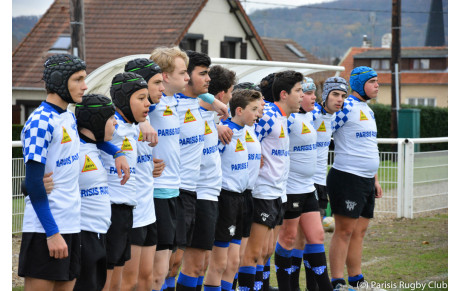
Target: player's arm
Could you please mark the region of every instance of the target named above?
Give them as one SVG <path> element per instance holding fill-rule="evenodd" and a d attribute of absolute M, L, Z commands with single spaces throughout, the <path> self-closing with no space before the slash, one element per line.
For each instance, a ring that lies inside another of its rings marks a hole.
<path fill-rule="evenodd" d="M 50 176 L 54 173 L 53 172 L 49 172 L 49 173 L 44 174 L 43 181 L 45 189 L 47 194 L 50 194 L 54 187 L 54 183 L 52 177 Z M 28 193 L 25 184 L 25 180 L 22 180 L 21 185 L 21 191 L 26 198 L 28 195 Z"/>
<path fill-rule="evenodd" d="M 154 169 L 152 173 L 153 177 L 155 178 L 160 177 L 165 167 L 165 164 L 163 160 L 159 159 L 153 158 Z"/>
<path fill-rule="evenodd" d="M 109 142 L 101 142 L 96 144 L 97 148 L 114 157 L 115 161 L 115 166 L 117 170 L 118 176 L 120 178 L 122 178 L 122 170 L 124 173 L 123 178 L 120 183 L 122 186 L 126 183 L 130 176 L 130 171 L 128 162 L 126 158 L 126 154 L 119 148 L 113 144 Z"/>
<path fill-rule="evenodd" d="M 217 127 L 219 141 L 224 145 L 229 144 L 231 141 L 233 135 L 233 131 L 227 126 L 219 124 L 219 125 L 215 126 Z"/>
<path fill-rule="evenodd" d="M 223 103 L 219 100 L 214 97 L 215 96 L 209 93 L 205 93 L 198 96 L 203 101 L 212 105 L 213 109 L 217 114 L 220 119 L 224 120 L 228 118 L 229 116 L 227 105 Z"/>
<path fill-rule="evenodd" d="M 45 231 L 47 238 L 47 243 L 50 254 L 50 256 L 59 259 L 66 258 L 68 255 L 68 250 L 66 242 L 60 234 L 59 229 L 51 212 L 48 198 L 43 181 L 45 169 L 45 165 L 41 163 L 31 160 L 26 162 L 26 173 L 25 186 L 29 196 L 32 205 L 37 216 Z"/>
<path fill-rule="evenodd" d="M 149 143 L 150 141 L 149 146 L 153 147 L 157 145 L 158 143 L 158 135 L 157 131 L 153 128 L 148 120 L 143 121 L 145 122 L 140 122 L 139 124 L 139 128 L 142 133 L 143 137 L 143 141 L 148 141 Z"/>

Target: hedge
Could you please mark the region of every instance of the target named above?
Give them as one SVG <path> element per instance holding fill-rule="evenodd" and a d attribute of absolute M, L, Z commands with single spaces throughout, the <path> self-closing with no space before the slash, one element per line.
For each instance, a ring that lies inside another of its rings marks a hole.
<path fill-rule="evenodd" d="M 24 125 L 14 124 L 12 126 L 12 141 L 19 141 L 21 133 L 23 126 Z M 12 157 L 15 158 L 22 158 L 22 148 L 20 147 L 15 147 L 13 148 L 12 149 Z"/>

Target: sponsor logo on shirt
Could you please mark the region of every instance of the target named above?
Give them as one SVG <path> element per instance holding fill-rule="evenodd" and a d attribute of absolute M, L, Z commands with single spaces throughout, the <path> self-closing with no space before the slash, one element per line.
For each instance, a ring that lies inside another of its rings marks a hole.
<path fill-rule="evenodd" d="M 85 197 L 101 195 L 108 195 L 109 193 L 107 185 L 102 187 L 96 187 L 88 189 L 82 189 L 81 192 L 81 197 Z"/>
<path fill-rule="evenodd" d="M 87 172 L 97 170 L 97 168 L 95 164 L 88 155 L 85 155 L 85 162 L 83 167 L 82 172 Z"/>
<path fill-rule="evenodd" d="M 243 151 L 245 150 L 240 140 L 238 138 L 237 141 L 235 152 Z"/>
<path fill-rule="evenodd" d="M 248 131 L 247 129 L 246 132 L 245 138 L 246 142 L 254 142 L 253 138 L 251 136 Z"/>
<path fill-rule="evenodd" d="M 61 159 L 57 160 L 56 163 L 56 167 L 59 167 L 72 164 L 73 162 L 78 161 L 79 157 L 79 156 L 78 152 L 77 154 Z"/>
<path fill-rule="evenodd" d="M 186 138 L 180 139 L 179 142 L 181 146 L 189 144 L 193 144 L 201 142 L 204 142 L 204 134 L 202 135 L 194 136 Z"/>
<path fill-rule="evenodd" d="M 326 129 L 324 121 L 322 121 L 322 122 L 318 129 L 317 128 L 317 132 L 326 132 Z"/>
<path fill-rule="evenodd" d="M 367 121 L 368 119 L 366 115 L 364 114 L 362 110 L 360 110 L 360 121 Z"/>
<path fill-rule="evenodd" d="M 67 129 L 66 131 L 65 127 L 62 126 L 63 132 L 63 136 L 61 142 L 61 144 L 67 143 L 72 141 L 68 133 L 67 134 Z"/>
<path fill-rule="evenodd" d="M 366 131 L 362 132 L 356 132 L 356 138 L 362 138 L 373 137 L 377 137 L 377 132 L 375 131 Z"/>
<path fill-rule="evenodd" d="M 234 171 L 243 170 L 248 168 L 249 163 L 247 162 L 244 163 L 234 164 L 231 165 L 231 170 Z"/>
<path fill-rule="evenodd" d="M 306 134 L 311 133 L 311 132 L 307 126 L 302 122 L 302 130 L 301 134 Z"/>
<path fill-rule="evenodd" d="M 189 108 L 186 112 L 184 120 L 184 123 L 192 122 L 196 121 L 195 117 L 192 115 L 194 114 L 192 114 L 190 109 Z"/>
<path fill-rule="evenodd" d="M 158 129 L 158 136 L 171 136 L 180 134 L 180 129 L 178 126 L 177 128 L 165 129 Z"/>
<path fill-rule="evenodd" d="M 212 133 L 212 131 L 207 122 L 206 120 L 205 122 L 205 134 L 203 135 L 207 135 Z"/>
<path fill-rule="evenodd" d="M 142 131 L 140 131 L 138 139 L 138 141 L 142 141 L 143 140 L 143 136 Z"/>
<path fill-rule="evenodd" d="M 285 135 L 283 126 L 281 126 L 281 132 L 279 138 L 285 138 Z"/>
<path fill-rule="evenodd" d="M 169 106 L 166 106 L 166 108 L 163 114 L 163 116 L 169 116 L 173 115 L 173 113 Z"/>
<path fill-rule="evenodd" d="M 128 138 L 125 135 L 125 139 L 123 141 L 122 145 L 121 150 L 126 151 L 133 151 L 133 149 L 131 143 L 130 143 Z"/>

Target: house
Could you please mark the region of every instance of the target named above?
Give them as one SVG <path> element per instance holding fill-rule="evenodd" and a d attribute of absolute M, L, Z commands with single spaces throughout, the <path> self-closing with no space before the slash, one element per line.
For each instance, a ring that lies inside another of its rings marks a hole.
<path fill-rule="evenodd" d="M 316 64 L 323 64 L 323 62 L 309 52 L 295 41 L 291 39 L 279 38 L 261 37 L 261 38 L 273 61 Z M 317 87 L 316 95 L 321 97 L 324 82 L 326 79 L 335 75 L 335 72 L 331 71 L 324 71 L 320 72 L 314 73 L 307 75 L 313 79 Z"/>
<path fill-rule="evenodd" d="M 107 62 L 127 55 L 148 54 L 156 47 L 178 45 L 182 48 L 204 52 L 213 57 L 259 60 L 273 60 L 238 0 L 178 0 L 158 1 L 150 0 L 130 2 L 119 0 L 100 0 L 96 1 L 84 0 L 84 8 L 85 36 L 87 72 L 89 73 Z M 50 54 L 70 52 L 70 21 L 68 0 L 55 0 L 55 1 L 13 53 L 12 59 L 13 123 L 23 124 L 30 114 L 46 97 L 42 75 L 44 61 Z"/>
<path fill-rule="evenodd" d="M 401 89 L 400 94 L 400 103 L 403 104 L 448 107 L 448 49 L 445 45 L 441 47 L 401 47 L 400 78 Z M 392 81 L 390 68 L 391 64 L 391 48 L 361 47 L 352 47 L 347 52 L 339 65 L 346 68 L 340 75 L 348 80 L 352 69 L 358 66 L 367 66 L 371 67 L 377 71 L 380 86 L 379 90 L 379 94 L 376 102 L 384 104 L 391 104 L 391 83 Z"/>

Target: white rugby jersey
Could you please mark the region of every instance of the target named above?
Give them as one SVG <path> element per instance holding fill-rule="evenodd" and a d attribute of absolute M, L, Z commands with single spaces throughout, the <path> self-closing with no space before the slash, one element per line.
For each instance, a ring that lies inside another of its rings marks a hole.
<path fill-rule="evenodd" d="M 154 104 L 150 106 L 149 111 L 150 124 L 157 130 L 158 136 L 158 144 L 153 149 L 153 157 L 157 159 L 161 159 L 165 162 L 165 167 L 160 177 L 155 178 L 154 188 L 179 189 L 180 181 L 180 149 L 179 145 L 180 125 L 179 116 L 177 110 L 177 99 L 173 96 L 169 96 L 163 95 L 158 104 Z"/>
<path fill-rule="evenodd" d="M 288 119 L 288 126 L 290 145 L 289 149 L 290 155 L 290 169 L 289 171 L 286 189 L 287 194 L 296 194 L 309 193 L 315 190 L 313 179 L 312 179 L 316 169 L 316 158 L 317 154 L 316 147 L 317 135 L 313 123 L 313 118 L 312 113 L 308 112 L 309 113 L 295 113 L 290 115 Z"/>
<path fill-rule="evenodd" d="M 233 132 L 232 139 L 229 144 L 223 145 L 219 140 L 219 151 L 221 156 L 222 174 L 222 189 L 239 193 L 243 193 L 248 188 L 249 176 L 248 152 L 245 137 L 245 128 L 231 121 L 227 120 L 221 124 L 229 127 Z"/>
<path fill-rule="evenodd" d="M 264 166 L 260 169 L 259 174 L 252 192 L 253 197 L 260 199 L 276 199 L 282 196 L 283 191 L 285 190 L 288 171 L 285 171 L 286 167 L 289 167 L 289 137 L 287 125 L 287 117 L 283 115 L 278 106 L 274 103 L 270 103 L 264 107 L 264 112 L 262 117 L 255 126 L 255 131 L 261 144 L 261 152 L 264 157 Z"/>
<path fill-rule="evenodd" d="M 81 199 L 81 230 L 103 234 L 107 233 L 107 231 L 111 223 L 111 206 L 107 178 L 107 173 L 103 165 L 100 152 L 97 148 L 96 144 L 92 143 L 87 143 L 81 139 L 80 147 L 79 168 L 79 176 L 78 180 L 79 184 Z"/>
<path fill-rule="evenodd" d="M 154 180 L 152 173 L 154 168 L 153 161 L 152 147 L 149 146 L 147 141 L 143 141 L 142 133 L 137 126 L 138 131 L 137 148 L 136 182 L 136 195 L 137 205 L 133 210 L 133 228 L 145 226 L 154 223 L 156 220 L 155 210 L 153 198 Z"/>
<path fill-rule="evenodd" d="M 78 186 L 79 162 L 79 155 L 80 143 L 76 125 L 76 120 L 74 115 L 71 111 L 66 111 L 60 114 L 52 106 L 43 101 L 40 106 L 30 115 L 21 133 L 21 138 L 23 149 L 24 162 L 31 160 L 41 163 L 45 165 L 45 173 L 53 172 L 54 187 L 52 191 L 48 196 L 50 209 L 52 214 L 61 234 L 80 232 L 80 194 Z M 30 197 L 26 197 L 23 224 L 23 232 L 29 232 L 46 233 L 40 222 L 36 214 L 30 201 Z"/>
<path fill-rule="evenodd" d="M 130 177 L 124 185 L 119 184 L 122 178 L 118 178 L 117 170 L 115 166 L 115 159 L 110 155 L 102 151 L 101 152 L 102 161 L 107 172 L 110 199 L 112 204 L 124 204 L 132 206 L 137 206 L 136 195 L 136 175 L 137 153 L 137 140 L 138 136 L 137 131 L 137 125 L 133 124 L 127 123 L 120 114 L 116 111 L 115 116 L 117 123 L 111 142 L 113 144 L 122 149 L 126 156 L 130 169 Z"/>
<path fill-rule="evenodd" d="M 321 185 L 326 185 L 327 170 L 327 166 L 329 150 L 329 146 L 331 141 L 332 131 L 332 123 L 335 118 L 335 113 L 331 114 L 327 113 L 318 103 L 315 103 L 315 108 L 312 112 L 313 114 L 314 126 L 316 130 L 317 134 L 317 163 L 315 175 L 314 174 L 313 179 L 314 183 Z"/>
<path fill-rule="evenodd" d="M 205 123 L 204 130 L 204 147 L 202 151 L 200 170 L 200 175 L 196 185 L 197 199 L 201 199 L 214 201 L 218 201 L 218 197 L 220 193 L 222 184 L 222 177 L 221 160 L 218 148 L 218 134 L 215 122 L 214 121 L 214 111 L 209 111 L 202 107 L 200 107 L 200 112 Z"/>
<path fill-rule="evenodd" d="M 338 112 L 332 126 L 335 131 L 333 134 L 335 147 L 334 151 L 335 155 L 333 167 L 338 170 L 354 174 L 363 177 L 370 178 L 374 177 L 377 172 L 379 165 L 379 155 L 377 141 L 377 129 L 374 114 L 370 107 L 363 101 L 352 95 L 351 95 L 344 101 L 344 108 Z"/>
<path fill-rule="evenodd" d="M 248 153 L 249 171 L 249 176 L 248 189 L 253 190 L 255 182 L 258 176 L 260 168 L 261 156 L 261 148 L 260 143 L 254 130 L 256 125 L 254 125 L 250 127 L 246 125 L 244 129 L 245 133 L 245 139 L 247 146 Z"/>
<path fill-rule="evenodd" d="M 180 137 L 179 141 L 180 149 L 180 159 L 181 163 L 180 168 L 180 188 L 189 191 L 196 191 L 196 184 L 200 175 L 201 158 L 204 145 L 204 123 L 199 108 L 199 99 L 188 97 L 180 93 L 176 95 L 178 102 L 177 110 L 179 115 L 180 123 Z"/>

